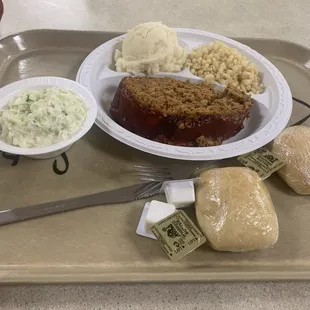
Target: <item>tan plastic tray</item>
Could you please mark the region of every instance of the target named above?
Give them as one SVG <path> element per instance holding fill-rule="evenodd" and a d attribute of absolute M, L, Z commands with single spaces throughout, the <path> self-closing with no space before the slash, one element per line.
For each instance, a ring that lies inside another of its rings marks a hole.
<path fill-rule="evenodd" d="M 177 263 L 172 263 L 156 241 L 138 236 L 135 232 L 143 206 L 144 201 L 121 205 L 95 207 L 0 227 L 0 283 L 11 283 L 112 282 L 156 282 L 177 281 L 263 280 L 310 279 L 310 197 L 295 195 L 275 174 L 265 182 L 271 192 L 279 219 L 280 231 L 279 241 L 274 248 L 250 253 L 223 253 L 217 252 L 204 245 Z M 142 153 L 120 143 L 95 127 L 68 151 L 69 170 L 61 175 L 54 172 L 53 163 L 62 171 L 66 165 L 62 157 L 57 158 L 57 164 L 52 160 L 33 160 L 23 157 L 18 159 L 0 156 L 0 210 L 93 193 L 137 182 L 132 173 L 134 163 L 154 162 L 167 164 L 171 161 Z M 75 79 L 76 73 L 82 61 L 92 49 L 115 36 L 117 33 L 34 30 L 13 35 L 0 40 L 0 87 L 17 80 L 40 75 L 54 75 Z M 288 80 L 294 97 L 310 102 L 310 49 L 289 42 L 274 40 L 238 38 L 238 40 L 254 48 L 271 60 L 281 71 Z M 295 103 L 291 123 L 301 119 L 310 113 L 308 108 Z M 236 159 L 217 163 L 217 165 L 237 165 Z"/>

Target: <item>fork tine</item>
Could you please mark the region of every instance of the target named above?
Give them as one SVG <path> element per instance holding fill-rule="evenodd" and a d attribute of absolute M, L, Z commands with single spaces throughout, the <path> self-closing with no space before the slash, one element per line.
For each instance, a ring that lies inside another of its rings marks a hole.
<path fill-rule="evenodd" d="M 145 177 L 143 176 L 150 177 L 156 177 L 164 179 L 170 178 L 171 177 L 170 174 L 164 174 L 158 173 L 148 172 L 144 171 L 146 172 L 137 172 L 137 175 L 140 176 Z"/>
<path fill-rule="evenodd" d="M 149 177 L 141 177 L 140 179 L 143 181 L 151 181 L 160 182 L 172 180 L 174 179 L 170 177 L 168 178 Z"/>
<path fill-rule="evenodd" d="M 134 166 L 136 170 L 149 170 L 164 171 L 168 171 L 168 168 L 166 167 L 162 167 L 150 165 L 136 165 Z"/>
<path fill-rule="evenodd" d="M 139 173 L 148 173 L 152 174 L 165 175 L 170 175 L 171 173 L 167 170 L 168 171 L 160 170 L 156 170 L 140 169 L 136 169 L 136 172 Z"/>
<path fill-rule="evenodd" d="M 159 179 L 152 178 L 144 177 L 139 178 L 143 181 L 147 181 L 150 182 L 148 181 L 156 182 L 160 182 L 163 180 Z"/>

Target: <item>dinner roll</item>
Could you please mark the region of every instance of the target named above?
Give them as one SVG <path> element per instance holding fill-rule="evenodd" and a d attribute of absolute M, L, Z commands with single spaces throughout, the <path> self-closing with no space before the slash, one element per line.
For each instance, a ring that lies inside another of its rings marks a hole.
<path fill-rule="evenodd" d="M 269 192 L 257 173 L 247 168 L 237 167 L 230 167 L 226 168 L 218 168 L 209 170 L 201 174 L 196 191 L 196 214 L 199 225 L 202 231 L 208 239 L 210 244 L 215 250 L 224 251 L 240 252 L 267 248 L 275 244 L 278 238 L 278 223 L 277 218 Z"/>
<path fill-rule="evenodd" d="M 278 173 L 283 180 L 297 193 L 301 195 L 310 195 L 310 128 L 303 126 L 294 126 L 285 129 L 274 141 L 272 148 L 272 152 L 281 160 L 286 164 L 283 168 L 279 169 Z"/>

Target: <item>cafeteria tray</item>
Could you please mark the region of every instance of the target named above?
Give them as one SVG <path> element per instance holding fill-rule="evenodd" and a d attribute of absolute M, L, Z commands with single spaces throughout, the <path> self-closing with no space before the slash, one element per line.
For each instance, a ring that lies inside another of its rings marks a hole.
<path fill-rule="evenodd" d="M 275 173 L 266 182 L 272 196 L 279 219 L 279 241 L 272 249 L 244 253 L 219 253 L 205 245 L 176 263 L 170 261 L 156 241 L 139 236 L 135 233 L 145 200 L 121 205 L 93 207 L 0 227 L 0 283 L 30 283 L 163 282 L 259 280 L 293 280 L 310 279 L 310 197 L 299 196 L 289 189 Z M 137 183 L 138 179 L 134 175 L 133 166 L 138 163 L 156 163 L 167 165 L 175 161 L 146 154 L 122 144 L 94 126 L 88 134 L 68 151 L 55 159 L 37 160 L 5 154 L 0 155 L 0 210 L 83 195 Z M 74 79 L 81 63 L 92 50 L 119 33 L 52 30 L 33 30 L 12 35 L 0 40 L 0 87 L 20 79 L 43 75 L 59 76 Z M 279 68 L 289 83 L 294 97 L 310 103 L 310 49 L 290 42 L 268 39 L 234 38 L 260 52 Z M 290 125 L 310 114 L 309 109 L 295 101 Z M 216 162 L 215 166 L 238 165 L 235 159 Z M 193 208 L 187 211 L 193 219 L 194 215 Z M 304 124 L 310 126 L 308 119 Z"/>

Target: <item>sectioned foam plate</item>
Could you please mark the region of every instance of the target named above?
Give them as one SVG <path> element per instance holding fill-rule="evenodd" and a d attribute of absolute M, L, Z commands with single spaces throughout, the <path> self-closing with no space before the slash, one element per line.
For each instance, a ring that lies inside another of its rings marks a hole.
<path fill-rule="evenodd" d="M 164 157 L 185 160 L 211 160 L 228 158 L 238 156 L 254 150 L 266 144 L 275 138 L 286 127 L 292 112 L 292 95 L 286 80 L 277 68 L 263 56 L 249 47 L 238 42 L 220 35 L 197 30 L 177 28 L 177 35 L 182 46 L 188 46 L 190 51 L 197 46 L 220 40 L 229 46 L 237 48 L 239 52 L 257 65 L 259 71 L 262 76 L 265 87 L 264 93 L 251 96 L 257 102 L 252 109 L 249 117 L 244 123 L 244 129 L 231 139 L 225 140 L 222 145 L 211 147 L 183 147 L 167 145 L 143 138 L 125 129 L 112 120 L 109 114 L 109 108 L 121 79 L 130 74 L 117 72 L 114 63 L 114 49 L 121 49 L 121 45 L 125 35 L 117 37 L 101 45 L 88 55 L 79 70 L 76 80 L 92 92 L 97 101 L 98 107 L 98 112 L 95 124 L 109 135 L 130 146 L 145 152 Z M 195 82 L 201 79 L 190 73 L 189 69 L 185 69 L 180 73 L 161 73 L 154 76 L 168 76 L 180 79 L 190 79 Z"/>

